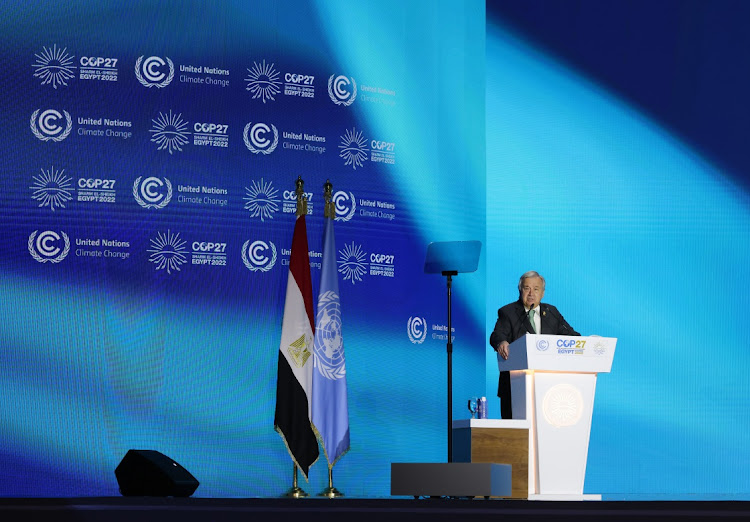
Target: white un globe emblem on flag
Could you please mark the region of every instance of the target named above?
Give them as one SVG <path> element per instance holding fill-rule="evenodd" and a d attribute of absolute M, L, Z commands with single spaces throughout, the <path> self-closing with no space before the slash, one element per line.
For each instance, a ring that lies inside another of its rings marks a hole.
<path fill-rule="evenodd" d="M 342 378 L 346 375 L 343 341 L 341 329 L 341 314 L 338 294 L 328 290 L 320 297 L 318 305 L 317 322 L 314 344 L 314 350 L 316 355 L 315 364 L 321 375 L 330 380 L 337 380 Z"/>

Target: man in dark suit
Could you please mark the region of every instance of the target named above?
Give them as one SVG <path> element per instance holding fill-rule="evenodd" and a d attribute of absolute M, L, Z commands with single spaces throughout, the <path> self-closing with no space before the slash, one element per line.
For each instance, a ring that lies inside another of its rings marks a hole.
<path fill-rule="evenodd" d="M 518 283 L 519 295 L 519 300 L 502 307 L 498 311 L 498 318 L 490 339 L 490 343 L 494 350 L 498 352 L 503 359 L 508 359 L 510 344 L 527 333 L 579 336 L 580 334 L 573 329 L 554 306 L 541 303 L 545 289 L 545 279 L 533 270 L 522 275 Z M 500 372 L 498 394 L 501 404 L 501 415 L 504 420 L 512 418 L 510 379 L 509 372 Z"/>

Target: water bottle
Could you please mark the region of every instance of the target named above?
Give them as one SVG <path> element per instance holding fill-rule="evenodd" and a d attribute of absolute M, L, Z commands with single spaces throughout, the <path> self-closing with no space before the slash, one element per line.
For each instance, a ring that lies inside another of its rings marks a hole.
<path fill-rule="evenodd" d="M 488 414 L 487 401 L 486 397 L 481 397 L 478 402 L 479 403 L 477 408 L 478 412 L 478 418 L 481 419 L 486 419 L 488 418 Z"/>

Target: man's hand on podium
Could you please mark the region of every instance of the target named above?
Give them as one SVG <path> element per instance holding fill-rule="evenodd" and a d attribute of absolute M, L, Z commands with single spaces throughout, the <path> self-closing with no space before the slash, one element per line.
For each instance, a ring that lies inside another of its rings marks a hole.
<path fill-rule="evenodd" d="M 509 343 L 506 341 L 502 341 L 498 346 L 496 350 L 501 356 L 504 360 L 507 360 L 509 355 Z"/>

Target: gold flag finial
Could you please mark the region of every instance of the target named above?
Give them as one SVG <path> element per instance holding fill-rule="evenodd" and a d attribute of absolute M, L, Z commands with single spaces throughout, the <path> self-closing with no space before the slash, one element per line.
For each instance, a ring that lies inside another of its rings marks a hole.
<path fill-rule="evenodd" d="M 335 219 L 335 206 L 332 200 L 332 183 L 328 179 L 324 184 L 324 218 L 328 218 Z"/>
<path fill-rule="evenodd" d="M 296 187 L 295 191 L 297 199 L 296 210 L 296 216 L 307 215 L 307 199 L 304 193 L 304 182 L 299 175 L 295 183 Z"/>

